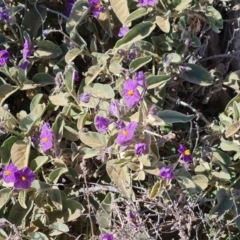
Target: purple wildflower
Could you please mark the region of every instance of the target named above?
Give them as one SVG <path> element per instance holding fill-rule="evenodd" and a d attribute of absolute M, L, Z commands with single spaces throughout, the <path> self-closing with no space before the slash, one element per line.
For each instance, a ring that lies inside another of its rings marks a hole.
<path fill-rule="evenodd" d="M 73 6 L 76 1 L 77 0 L 65 0 L 66 4 L 66 12 L 65 13 L 68 18 L 70 14 L 72 10 L 72 8 Z"/>
<path fill-rule="evenodd" d="M 31 41 L 30 39 L 26 39 L 24 43 L 23 55 L 23 59 L 27 59 L 27 57 L 28 57 L 32 54 L 32 50 Z"/>
<path fill-rule="evenodd" d="M 79 80 L 79 75 L 77 71 L 75 69 L 74 74 L 74 82 L 78 82 Z"/>
<path fill-rule="evenodd" d="M 121 120 L 120 120 L 116 123 L 115 127 L 118 129 L 126 128 L 125 127 L 125 123 Z"/>
<path fill-rule="evenodd" d="M 6 63 L 10 56 L 9 52 L 6 50 L 1 50 L 0 53 L 0 66 L 3 66 L 5 63 L 6 65 Z"/>
<path fill-rule="evenodd" d="M 126 102 L 127 107 L 131 108 L 133 107 L 140 101 L 141 97 L 137 89 L 138 86 L 138 82 L 134 80 L 130 79 L 129 79 L 125 81 L 123 91 L 122 91 L 124 98 Z"/>
<path fill-rule="evenodd" d="M 178 150 L 178 151 L 181 155 L 182 158 L 185 163 L 192 162 L 193 159 L 192 158 L 191 151 L 184 146 L 185 145 L 180 144 Z"/>
<path fill-rule="evenodd" d="M 129 29 L 127 26 L 124 26 L 120 28 L 118 35 L 118 37 L 123 37 L 128 33 Z"/>
<path fill-rule="evenodd" d="M 15 178 L 14 173 L 19 170 L 17 168 L 13 163 L 11 163 L 5 167 L 2 172 L 3 172 L 3 180 L 7 183 L 14 182 L 15 180 Z"/>
<path fill-rule="evenodd" d="M 101 5 L 100 1 L 98 0 L 88 0 L 88 1 L 90 5 L 90 9 L 92 13 L 95 18 L 98 18 L 101 12 L 103 12 L 104 9 Z"/>
<path fill-rule="evenodd" d="M 34 172 L 28 167 L 26 167 L 22 169 L 15 172 L 14 175 L 15 178 L 14 185 L 15 188 L 26 189 L 27 189 L 31 186 L 32 182 L 36 179 L 36 176 Z"/>
<path fill-rule="evenodd" d="M 109 233 L 105 233 L 101 238 L 101 240 L 115 240 L 114 236 L 112 235 L 114 234 Z"/>
<path fill-rule="evenodd" d="M 118 135 L 116 139 L 116 143 L 120 145 L 125 145 L 133 138 L 134 134 L 135 131 L 138 125 L 138 123 L 136 122 L 132 122 L 130 123 L 118 133 Z"/>
<path fill-rule="evenodd" d="M 170 180 L 173 179 L 174 175 L 173 171 L 172 166 L 166 166 L 161 168 L 159 173 L 160 177 Z"/>
<path fill-rule="evenodd" d="M 146 151 L 146 144 L 144 143 L 139 143 L 135 144 L 135 153 L 136 155 L 140 155 Z"/>
<path fill-rule="evenodd" d="M 85 103 L 88 103 L 90 99 L 91 95 L 88 93 L 83 93 L 78 96 L 80 100 L 81 101 Z"/>
<path fill-rule="evenodd" d="M 128 59 L 131 60 L 135 59 L 136 58 L 138 53 L 136 52 L 138 51 L 134 50 L 130 52 L 128 56 Z"/>
<path fill-rule="evenodd" d="M 144 7 L 150 7 L 155 5 L 157 0 L 138 0 L 139 6 Z"/>
<path fill-rule="evenodd" d="M 50 126 L 49 123 L 44 123 L 41 129 L 40 137 L 40 141 L 42 148 L 43 151 L 45 152 L 53 147 L 53 142 L 52 144 L 53 138 L 53 134 Z"/>
<path fill-rule="evenodd" d="M 0 12 L 0 19 L 2 20 L 9 21 L 9 11 L 8 10 L 4 10 Z"/>
<path fill-rule="evenodd" d="M 23 70 L 26 70 L 29 63 L 29 61 L 23 61 L 25 62 L 21 63 L 18 67 Z"/>
<path fill-rule="evenodd" d="M 135 76 L 135 80 L 136 80 L 138 84 L 144 88 L 146 87 L 146 85 L 145 76 L 143 71 L 138 71 L 140 72 L 136 72 Z"/>
<path fill-rule="evenodd" d="M 97 116 L 95 120 L 95 124 L 96 128 L 99 132 L 106 132 L 108 131 L 109 119 L 106 118 L 101 116 Z"/>
<path fill-rule="evenodd" d="M 136 218 L 134 214 L 130 212 L 129 216 L 131 219 L 132 223 L 136 226 L 138 226 Z"/>
<path fill-rule="evenodd" d="M 120 115 L 119 110 L 119 101 L 115 99 L 110 103 L 108 110 L 111 114 L 112 115 L 118 118 L 119 118 Z"/>

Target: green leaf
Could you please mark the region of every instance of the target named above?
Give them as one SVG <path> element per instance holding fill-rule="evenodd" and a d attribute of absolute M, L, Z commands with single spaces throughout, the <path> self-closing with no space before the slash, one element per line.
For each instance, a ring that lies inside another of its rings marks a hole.
<path fill-rule="evenodd" d="M 86 74 L 85 82 L 87 86 L 88 85 L 91 83 L 92 83 L 102 70 L 102 68 L 101 67 L 96 65 L 97 66 L 92 66 L 89 68 L 87 73 Z"/>
<path fill-rule="evenodd" d="M 22 24 L 23 29 L 27 31 L 31 37 L 32 38 L 36 37 L 39 29 L 44 23 L 45 20 L 47 16 L 47 13 L 46 8 L 40 7 L 35 7 L 26 13 L 23 19 Z"/>
<path fill-rule="evenodd" d="M 103 12 L 100 13 L 97 19 L 100 24 L 105 31 L 108 35 L 108 36 L 112 38 L 113 36 L 111 27 L 110 18 L 111 18 L 110 15 L 108 8 L 105 8 Z"/>
<path fill-rule="evenodd" d="M 164 73 L 163 74 L 154 76 L 150 76 L 146 78 L 146 82 L 148 87 L 148 89 L 152 89 L 164 86 L 167 82 L 168 81 L 171 79 L 171 76 Z"/>
<path fill-rule="evenodd" d="M 150 56 L 144 56 L 146 57 L 141 57 L 137 58 L 132 61 L 131 62 L 129 66 L 130 70 L 131 68 L 133 72 L 137 71 L 140 68 L 144 66 L 152 60 L 152 57 Z"/>
<path fill-rule="evenodd" d="M 209 182 L 207 177 L 204 175 L 198 174 L 200 175 L 196 175 L 192 177 L 193 180 L 195 184 L 199 186 L 202 190 L 205 190 L 208 186 L 208 182 Z"/>
<path fill-rule="evenodd" d="M 96 84 L 89 85 L 84 87 L 84 92 L 87 92 L 91 94 L 91 96 L 95 97 L 96 98 L 106 99 L 110 99 L 114 98 L 115 94 L 111 86 L 108 84 L 94 83 Z"/>
<path fill-rule="evenodd" d="M 44 164 L 48 162 L 49 158 L 48 156 L 39 156 L 35 158 L 36 159 L 31 160 L 30 164 L 30 168 L 35 172 L 39 170 Z"/>
<path fill-rule="evenodd" d="M 44 95 L 40 93 L 36 95 L 35 95 L 31 102 L 30 107 L 30 111 L 34 111 L 32 110 L 34 109 L 36 105 L 40 104 L 42 100 Z"/>
<path fill-rule="evenodd" d="M 22 208 L 27 209 L 26 203 L 26 199 L 27 193 L 25 190 L 21 190 L 19 193 L 18 197 L 19 203 L 20 204 Z"/>
<path fill-rule="evenodd" d="M 91 132 L 83 133 L 85 132 L 80 132 L 79 135 L 80 140 L 86 145 L 91 147 L 94 148 L 99 148 L 106 147 L 107 145 L 107 139 L 105 135 L 101 133 L 95 132 Z"/>
<path fill-rule="evenodd" d="M 75 44 L 76 42 L 75 47 L 79 46 L 78 47 L 84 48 L 83 47 L 87 45 L 87 43 L 85 41 L 78 32 L 77 29 L 78 28 L 74 28 L 70 33 L 70 38 Z M 77 43 L 77 46 L 76 45 Z"/>
<path fill-rule="evenodd" d="M 65 173 L 69 171 L 68 170 L 67 168 L 58 168 L 54 170 L 49 174 L 49 180 L 54 183 L 56 184 L 61 176 Z"/>
<path fill-rule="evenodd" d="M 17 140 L 18 142 L 18 137 L 14 136 L 12 136 L 10 137 L 4 141 L 0 148 L 1 163 L 6 164 L 8 164 L 10 160 L 11 154 L 10 152 L 13 145 Z"/>
<path fill-rule="evenodd" d="M 9 188 L 4 188 L 0 190 L 0 197 L 1 195 L 0 200 L 0 209 L 2 209 L 4 205 L 8 202 L 11 197 L 11 191 L 13 191 Z"/>
<path fill-rule="evenodd" d="M 79 179 L 79 175 L 77 171 L 76 170 L 72 168 L 68 168 L 68 172 L 66 174 L 65 172 L 65 177 L 66 177 L 72 181 L 74 185 L 79 185 L 80 181 Z"/>
<path fill-rule="evenodd" d="M 50 74 L 46 73 L 38 73 L 34 75 L 32 79 L 32 81 L 36 84 L 40 86 L 45 86 L 53 84 L 55 84 L 55 81 L 54 76 L 53 78 Z"/>
<path fill-rule="evenodd" d="M 238 122 L 236 122 L 227 127 L 226 131 L 225 132 L 225 137 L 228 138 L 234 135 L 238 132 L 240 128 L 240 123 Z"/>
<path fill-rule="evenodd" d="M 217 162 L 221 164 L 226 167 L 229 167 L 231 162 L 231 160 L 228 154 L 227 154 L 223 152 L 218 149 L 214 148 L 211 148 L 212 152 L 212 156 L 213 156 L 212 160 L 215 162 Z"/>
<path fill-rule="evenodd" d="M 162 111 L 157 114 L 159 118 L 160 118 L 166 123 L 179 123 L 177 122 L 185 123 L 191 121 L 194 117 L 194 115 L 186 115 L 176 111 L 168 110 L 164 110 Z"/>
<path fill-rule="evenodd" d="M 117 160 L 108 160 L 106 164 L 107 173 L 111 179 L 111 181 L 113 181 L 120 190 L 122 194 L 126 196 L 128 198 L 134 199 L 135 197 L 134 193 L 131 186 L 131 181 L 129 171 L 127 166 L 116 165 L 115 162 L 119 161 Z"/>
<path fill-rule="evenodd" d="M 63 223 L 71 221 L 76 219 L 81 216 L 84 210 L 84 208 L 79 202 L 72 200 L 64 200 L 63 203 L 63 209 L 60 211 L 55 211 L 47 213 L 48 217 L 50 222 L 61 222 Z"/>
<path fill-rule="evenodd" d="M 227 194 L 225 189 L 221 188 L 222 189 L 219 189 L 216 195 L 217 201 L 218 201 L 216 205 L 210 210 L 210 214 L 217 212 L 219 217 L 222 215 L 232 207 L 233 203 L 232 196 Z"/>
<path fill-rule="evenodd" d="M 55 138 L 58 143 L 60 143 L 61 140 L 63 136 L 63 134 L 65 123 L 64 118 L 60 115 L 58 115 L 55 121 L 52 126 L 52 129 L 54 133 Z"/>
<path fill-rule="evenodd" d="M 110 228 L 111 224 L 111 219 L 112 221 L 111 215 L 112 215 L 114 199 L 114 195 L 112 193 L 108 193 L 104 199 L 99 206 L 99 207 L 96 214 L 96 218 L 97 222 L 101 228 L 108 229 Z"/>
<path fill-rule="evenodd" d="M 34 180 L 32 183 L 31 187 L 36 189 L 37 190 L 45 191 L 49 189 L 50 188 L 52 187 L 48 184 L 44 182 L 42 182 L 38 180 Z"/>
<path fill-rule="evenodd" d="M 71 49 L 70 52 L 69 50 L 65 56 L 65 61 L 68 65 L 69 64 L 78 56 L 82 53 L 82 49 L 76 48 Z"/>
<path fill-rule="evenodd" d="M 12 146 L 11 151 L 11 155 L 12 163 L 19 169 L 21 169 L 28 166 L 28 163 L 30 151 L 31 145 L 29 140 L 29 138 L 27 143 L 21 140 L 15 142 Z"/>
<path fill-rule="evenodd" d="M 130 23 L 135 20 L 140 18 L 146 16 L 148 13 L 146 9 L 147 8 L 138 8 L 138 9 L 131 13 L 125 20 L 123 24 L 124 26 L 128 26 L 129 24 Z"/>
<path fill-rule="evenodd" d="M 170 30 L 170 23 L 168 19 L 168 18 L 160 16 L 156 16 L 156 22 L 159 27 L 163 32 L 168 33 Z"/>
<path fill-rule="evenodd" d="M 18 90 L 18 88 L 15 88 L 13 87 L 9 84 L 3 84 L 2 86 L 1 84 L 0 91 L 0 105 L 2 105 L 6 99 Z"/>
<path fill-rule="evenodd" d="M 193 193 L 197 193 L 198 191 L 198 190 L 195 184 L 190 178 L 183 176 L 177 176 L 177 180 L 185 186 L 188 192 Z"/>
<path fill-rule="evenodd" d="M 49 99 L 53 105 L 58 106 L 69 106 L 70 102 L 69 104 L 69 100 L 68 97 L 69 93 L 65 93 L 61 92 L 60 93 L 55 95 L 49 96 Z"/>
<path fill-rule="evenodd" d="M 140 23 L 136 25 L 121 39 L 116 42 L 115 47 L 116 48 L 121 48 L 126 45 L 131 44 L 143 39 L 149 35 L 155 28 L 156 27 L 155 24 L 149 21 L 145 21 L 147 22 Z"/>
<path fill-rule="evenodd" d="M 159 190 L 161 187 L 161 185 L 159 181 L 155 183 L 151 190 L 150 197 L 149 195 L 150 199 L 154 199 L 157 195 L 159 191 Z"/>
<path fill-rule="evenodd" d="M 86 1 L 80 0 L 82 1 L 77 1 L 72 8 L 72 10 L 68 19 L 66 23 L 66 31 L 69 35 L 71 31 L 80 24 L 85 17 L 87 17 L 87 16 L 89 12 L 89 5 L 87 1 Z"/>
<path fill-rule="evenodd" d="M 61 211 L 63 208 L 61 194 L 59 188 L 56 186 L 51 186 L 53 187 L 49 189 L 48 188 L 47 193 L 51 200 L 53 204 L 56 208 L 57 210 Z"/>
<path fill-rule="evenodd" d="M 203 68 L 197 65 L 193 64 L 186 64 L 185 66 L 190 68 L 191 70 L 187 71 L 189 70 L 185 71 L 182 75 L 182 78 L 187 81 L 201 86 L 207 86 L 212 84 L 213 83 L 213 79 L 210 73 Z"/>
<path fill-rule="evenodd" d="M 74 129 L 68 126 L 64 126 L 63 135 L 65 138 L 73 142 L 79 140 L 79 136 L 78 132 Z"/>
<path fill-rule="evenodd" d="M 44 113 L 46 109 L 46 106 L 44 102 L 43 104 L 39 104 L 35 106 L 33 110 L 25 117 L 19 122 L 19 128 L 25 132 L 25 134 L 28 134 L 31 130 L 35 123 L 41 118 Z"/>
<path fill-rule="evenodd" d="M 129 15 L 128 2 L 127 0 L 110 0 L 110 3 L 113 10 L 116 15 L 122 24 L 122 25 L 129 26 L 130 26 L 130 24 L 126 24 L 125 21 Z"/>
<path fill-rule="evenodd" d="M 209 23 L 210 27 L 211 25 L 212 30 L 216 32 L 216 33 L 220 33 L 220 30 L 218 29 L 223 29 L 223 20 L 221 15 L 219 11 L 217 11 L 214 7 L 210 6 L 207 6 L 205 14 Z"/>
<path fill-rule="evenodd" d="M 67 225 L 60 222 L 56 222 L 54 223 L 53 223 L 49 225 L 49 229 L 53 229 L 54 230 L 50 232 L 49 235 L 50 236 L 57 236 L 63 234 L 61 233 L 65 233 L 69 232 L 69 229 Z"/>
<path fill-rule="evenodd" d="M 28 200 L 26 203 L 26 209 L 22 208 L 22 207 L 19 202 L 15 203 L 11 208 L 8 219 L 11 223 L 16 225 L 17 226 L 21 226 L 25 227 L 26 221 L 26 217 L 30 211 L 31 211 L 34 204 L 34 201 L 32 200 Z"/>
<path fill-rule="evenodd" d="M 41 40 L 43 41 L 38 41 L 37 46 L 38 47 L 36 51 L 34 52 L 34 56 L 41 58 L 49 59 L 58 57 L 59 56 L 62 54 L 62 51 L 60 47 L 52 42 L 53 41 L 45 40 Z"/>
<path fill-rule="evenodd" d="M 239 147 L 238 144 L 232 141 L 229 141 L 225 140 L 223 137 L 219 140 L 221 140 L 220 147 L 223 151 L 233 151 L 237 152 L 239 151 Z"/>
<path fill-rule="evenodd" d="M 40 232 L 31 232 L 30 234 L 29 232 L 27 236 L 29 240 L 49 240 L 49 239 L 44 233 Z"/>

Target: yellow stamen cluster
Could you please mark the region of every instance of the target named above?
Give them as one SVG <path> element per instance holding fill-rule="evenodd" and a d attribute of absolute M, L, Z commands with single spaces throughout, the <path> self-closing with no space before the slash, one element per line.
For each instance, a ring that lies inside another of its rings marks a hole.
<path fill-rule="evenodd" d="M 191 151 L 188 149 L 184 151 L 184 155 L 189 156 L 191 155 Z"/>

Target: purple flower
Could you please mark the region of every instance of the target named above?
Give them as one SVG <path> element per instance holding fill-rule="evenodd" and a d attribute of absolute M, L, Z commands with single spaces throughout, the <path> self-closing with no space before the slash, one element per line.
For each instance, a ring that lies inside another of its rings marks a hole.
<path fill-rule="evenodd" d="M 8 51 L 6 50 L 1 50 L 0 53 L 0 66 L 4 66 L 2 65 L 6 64 L 7 61 L 10 57 L 10 55 Z"/>
<path fill-rule="evenodd" d="M 138 82 L 134 80 L 130 79 L 129 79 L 125 81 L 123 91 L 122 91 L 124 98 L 126 102 L 127 107 L 131 108 L 133 107 L 140 101 L 141 97 L 137 89 L 138 86 Z"/>
<path fill-rule="evenodd" d="M 34 172 L 28 167 L 26 167 L 22 169 L 15 172 L 14 175 L 15 178 L 14 183 L 14 187 L 17 188 L 23 189 L 27 189 L 31 186 L 32 182 L 36 179 L 36 176 Z"/>
<path fill-rule="evenodd" d="M 73 6 L 76 1 L 77 0 L 65 0 L 66 4 L 66 12 L 65 13 L 68 18 L 70 14 L 72 10 L 72 8 Z"/>
<path fill-rule="evenodd" d="M 136 218 L 134 214 L 130 212 L 129 216 L 131 219 L 132 223 L 136 226 L 138 226 L 138 224 Z"/>
<path fill-rule="evenodd" d="M 136 58 L 138 53 L 137 52 L 136 50 L 132 51 L 131 51 L 128 56 L 128 59 L 131 60 L 135 59 Z"/>
<path fill-rule="evenodd" d="M 144 88 L 146 87 L 146 85 L 145 76 L 143 71 L 138 71 L 140 72 L 136 72 L 135 76 L 135 80 L 136 80 L 138 84 Z"/>
<path fill-rule="evenodd" d="M 75 69 L 74 74 L 74 82 L 78 82 L 79 80 L 79 75 L 77 71 Z"/>
<path fill-rule="evenodd" d="M 15 178 L 14 173 L 19 170 L 17 168 L 13 163 L 11 163 L 8 165 L 2 170 L 3 176 L 2 176 L 4 181 L 7 183 L 14 182 L 15 180 Z"/>
<path fill-rule="evenodd" d="M 2 20 L 9 21 L 9 11 L 8 10 L 4 10 L 0 12 L 0 19 Z"/>
<path fill-rule="evenodd" d="M 119 118 L 120 113 L 119 112 L 119 101 L 114 99 L 110 104 L 108 110 L 111 114 L 112 115 L 118 118 Z"/>
<path fill-rule="evenodd" d="M 127 26 L 124 26 L 120 28 L 118 35 L 118 37 L 123 37 L 128 33 L 129 29 Z"/>
<path fill-rule="evenodd" d="M 43 151 L 45 152 L 53 147 L 53 142 L 52 144 L 53 138 L 53 134 L 50 126 L 49 123 L 44 123 L 41 129 L 40 137 L 40 141 L 41 145 Z"/>
<path fill-rule="evenodd" d="M 90 9 L 92 13 L 95 18 L 98 18 L 101 12 L 103 12 L 104 9 L 101 5 L 100 1 L 98 0 L 88 0 L 88 1 L 90 5 Z"/>
<path fill-rule="evenodd" d="M 18 67 L 23 70 L 26 70 L 29 63 L 29 61 L 23 61 L 25 62 L 21 63 Z"/>
<path fill-rule="evenodd" d="M 157 0 L 138 0 L 139 6 L 143 7 L 147 7 L 154 6 L 155 5 Z"/>
<path fill-rule="evenodd" d="M 116 123 L 115 127 L 118 129 L 126 128 L 125 127 L 125 123 L 121 120 L 120 120 Z"/>
<path fill-rule="evenodd" d="M 115 237 L 114 239 L 113 234 L 109 233 L 105 233 L 101 238 L 101 240 L 115 240 Z"/>
<path fill-rule="evenodd" d="M 108 131 L 109 119 L 106 118 L 101 116 L 97 116 L 95 120 L 95 125 L 96 129 L 100 132 L 106 132 Z"/>
<path fill-rule="evenodd" d="M 31 41 L 30 39 L 26 39 L 24 43 L 23 55 L 23 59 L 27 59 L 27 57 L 28 57 L 32 54 L 32 50 Z"/>
<path fill-rule="evenodd" d="M 120 145 L 124 145 L 128 144 L 129 141 L 133 138 L 134 134 L 135 131 L 138 125 L 138 123 L 136 122 L 132 122 L 130 123 L 118 133 L 118 135 L 116 139 L 116 143 Z"/>
<path fill-rule="evenodd" d="M 81 101 L 85 103 L 88 103 L 90 99 L 91 95 L 88 93 L 83 93 L 78 96 L 80 100 Z"/>
<path fill-rule="evenodd" d="M 160 170 L 160 174 L 159 172 L 160 177 L 170 180 L 173 179 L 174 175 L 173 171 L 172 166 L 164 166 L 166 167 L 162 167 Z"/>
<path fill-rule="evenodd" d="M 182 158 L 184 162 L 189 163 L 187 162 L 192 162 L 193 159 L 192 158 L 191 151 L 184 146 L 185 145 L 180 144 L 178 150 L 178 151 L 181 155 Z"/>
<path fill-rule="evenodd" d="M 146 144 L 144 143 L 139 143 L 135 144 L 135 153 L 136 155 L 140 155 L 146 151 Z"/>

